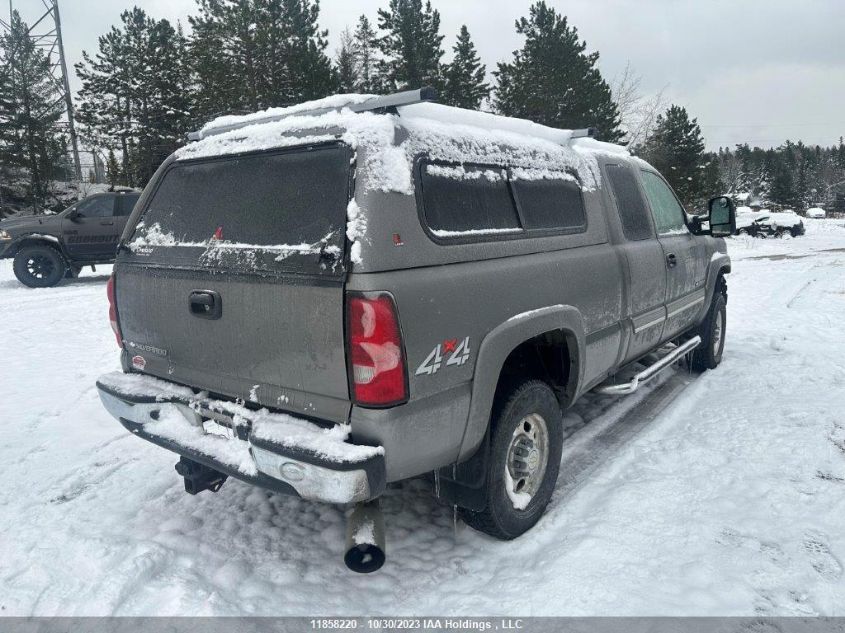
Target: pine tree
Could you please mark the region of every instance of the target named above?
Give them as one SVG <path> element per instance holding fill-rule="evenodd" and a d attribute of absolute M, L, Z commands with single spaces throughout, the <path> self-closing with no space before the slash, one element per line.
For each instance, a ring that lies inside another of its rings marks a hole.
<path fill-rule="evenodd" d="M 9 163 L 5 157 L 11 153 L 12 149 L 17 143 L 18 133 L 11 123 L 16 111 L 14 84 L 12 74 L 12 65 L 13 51 L 7 50 L 5 41 L 0 39 L 0 202 L 2 202 L 3 188 L 11 182 L 16 167 Z"/>
<path fill-rule="evenodd" d="M 122 179 L 120 167 L 113 149 L 109 149 L 105 166 L 107 179 L 112 189 L 121 184 Z"/>
<path fill-rule="evenodd" d="M 83 60 L 76 68 L 83 85 L 79 95 L 81 101 L 77 116 L 86 139 L 95 149 L 119 149 L 123 161 L 122 172 L 129 186 L 144 185 L 164 158 L 181 144 L 190 125 L 189 77 L 185 63 L 186 41 L 180 29 L 176 29 L 166 20 L 154 20 L 138 7 L 121 14 L 121 27 L 114 27 L 105 35 L 99 38 L 99 49 L 93 57 L 83 51 Z"/>
<path fill-rule="evenodd" d="M 252 111 L 275 106 L 283 106 L 325 96 L 335 91 L 338 81 L 327 52 L 327 31 L 318 28 L 319 0 L 199 0 L 199 15 L 189 17 L 192 33 L 189 47 L 196 93 L 197 114 L 203 120 L 224 112 Z"/>
<path fill-rule="evenodd" d="M 704 210 L 704 203 L 709 199 L 723 194 L 725 190 L 725 185 L 720 171 L 718 155 L 711 154 L 704 157 L 701 167 L 701 179 L 700 196 L 695 202 L 695 209 Z"/>
<path fill-rule="evenodd" d="M 485 98 L 489 97 L 490 87 L 485 81 L 486 68 L 480 61 L 470 37 L 467 27 L 463 25 L 460 30 L 456 43 L 453 48 L 454 56 L 452 60 L 444 69 L 444 88 L 441 101 L 446 104 L 469 109 L 478 109 Z"/>
<path fill-rule="evenodd" d="M 323 97 L 335 92 L 337 88 L 331 62 L 325 52 L 328 46 L 328 31 L 319 29 L 319 0 L 281 0 L 282 6 L 281 15 L 285 26 L 282 52 L 285 68 L 290 82 L 288 94 L 283 95 L 284 102 L 279 105 L 286 105 Z M 274 4 L 276 0 L 270 0 L 270 4 Z M 272 99 L 272 93 L 268 98 Z"/>
<path fill-rule="evenodd" d="M 809 146 L 787 140 L 778 148 L 764 149 L 743 144 L 737 145 L 735 150 L 721 150 L 718 157 L 720 174 L 729 187 L 731 194 L 747 192 L 762 202 L 802 210 L 814 204 L 827 205 L 828 210 L 835 208 L 845 210 L 845 196 L 841 192 L 843 188 L 841 184 L 845 179 L 845 163 L 840 160 L 843 144 L 829 147 Z"/>
<path fill-rule="evenodd" d="M 93 59 L 86 51 L 82 52 L 83 62 L 76 64 L 76 72 L 82 82 L 82 87 L 78 94 L 80 103 L 76 111 L 76 117 L 81 125 L 81 136 L 94 148 L 109 147 L 115 143 L 119 144 L 124 162 L 124 173 L 128 172 L 128 151 L 129 119 L 131 115 L 129 91 L 129 70 L 124 59 L 124 48 L 122 33 L 115 26 L 108 33 L 99 38 L 99 51 Z"/>
<path fill-rule="evenodd" d="M 351 93 L 355 92 L 359 83 L 359 79 L 357 71 L 355 41 L 353 36 L 347 27 L 341 34 L 340 45 L 336 54 L 336 68 L 338 79 L 338 84 L 339 90 L 343 93 Z"/>
<path fill-rule="evenodd" d="M 423 5 L 421 0 L 390 0 L 388 9 L 378 9 L 378 27 L 387 34 L 378 39 L 378 46 L 383 58 L 377 62 L 380 86 L 383 91 L 390 92 L 427 86 L 432 86 L 442 91 L 443 80 L 440 60 L 444 53 L 441 44 L 444 36 L 440 34 L 440 13 L 433 9 L 429 0 Z"/>
<path fill-rule="evenodd" d="M 188 56 L 193 86 L 193 106 L 197 122 L 204 121 L 222 113 L 246 109 L 245 102 L 255 103 L 255 92 L 254 71 L 247 72 L 247 66 L 251 65 L 254 55 L 252 47 L 243 47 L 233 32 L 248 35 L 251 16 L 244 16 L 241 21 L 235 22 L 232 8 L 224 5 L 218 0 L 198 0 L 200 15 L 188 17 L 191 33 L 188 43 Z M 238 30 L 235 26 L 242 23 L 246 24 Z M 231 74 L 236 67 L 238 74 Z"/>
<path fill-rule="evenodd" d="M 795 187 L 795 200 L 798 207 L 804 210 L 812 205 L 810 190 L 809 178 L 807 166 L 807 161 L 802 157 L 799 159 L 797 177 Z M 799 141 L 799 152 L 801 144 Z"/>
<path fill-rule="evenodd" d="M 15 10 L 11 15 L 10 29 L 0 41 L 4 62 L 0 80 L 0 164 L 24 170 L 28 181 L 28 197 L 43 204 L 47 195 L 50 181 L 56 174 L 56 166 L 61 163 L 60 153 L 63 147 L 60 136 L 56 131 L 56 125 L 62 113 L 63 103 L 55 83 L 51 79 L 49 60 L 29 35 L 29 28 Z"/>
<path fill-rule="evenodd" d="M 781 205 L 791 207 L 796 206 L 797 197 L 794 184 L 793 175 L 784 161 L 780 161 L 775 167 L 773 174 L 769 195 L 772 202 Z"/>
<path fill-rule="evenodd" d="M 685 108 L 673 104 L 663 115 L 658 116 L 654 133 L 645 143 L 640 154 L 665 176 L 683 202 L 691 207 L 700 202 L 702 198 L 710 193 L 705 189 L 701 173 L 704 155 L 704 141 L 696 119 L 690 119 Z"/>
<path fill-rule="evenodd" d="M 580 40 L 577 29 L 569 26 L 567 20 L 542 0 L 530 6 L 528 19 L 524 17 L 516 22 L 517 33 L 525 37 L 523 47 L 513 53 L 513 60 L 509 63 L 499 63 L 496 71 L 497 85 L 494 91 L 494 107 L 501 114 L 526 118 L 542 124 L 560 128 L 572 128 L 597 127 L 602 140 L 614 142 L 622 138 L 619 112 L 612 99 L 610 87 L 597 69 L 598 53 L 586 53 L 586 43 Z"/>
<path fill-rule="evenodd" d="M 354 35 L 354 47 L 356 60 L 356 72 L 357 78 L 356 91 L 365 94 L 378 93 L 380 82 L 378 78 L 376 57 L 378 50 L 376 34 L 367 17 L 362 15 L 359 19 Z"/>

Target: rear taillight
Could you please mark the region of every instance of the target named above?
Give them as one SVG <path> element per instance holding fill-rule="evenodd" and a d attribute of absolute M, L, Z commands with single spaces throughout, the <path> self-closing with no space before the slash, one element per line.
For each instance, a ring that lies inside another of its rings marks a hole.
<path fill-rule="evenodd" d="M 347 329 L 351 390 L 354 401 L 359 405 L 374 407 L 386 407 L 406 402 L 408 395 L 406 365 L 397 312 L 393 297 L 386 293 L 368 293 L 364 295 L 349 295 L 347 303 Z"/>
<path fill-rule="evenodd" d="M 122 348 L 123 347 L 123 343 L 118 321 L 115 296 L 115 275 L 111 274 L 107 283 L 107 293 L 109 305 L 109 318 L 112 329 L 115 335 L 118 346 Z"/>

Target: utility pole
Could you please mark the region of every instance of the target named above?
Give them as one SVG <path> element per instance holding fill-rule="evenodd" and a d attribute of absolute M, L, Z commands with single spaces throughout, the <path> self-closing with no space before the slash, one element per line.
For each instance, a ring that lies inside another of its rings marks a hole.
<path fill-rule="evenodd" d="M 82 176 L 77 136 L 75 130 L 74 111 L 68 76 L 63 44 L 58 0 L 52 0 L 52 6 L 55 28 L 58 52 L 60 63 L 68 121 L 69 135 L 71 140 L 75 173 L 77 181 L 81 182 Z"/>
<path fill-rule="evenodd" d="M 73 157 L 75 177 L 80 183 L 82 178 L 78 139 L 75 127 L 73 102 L 70 88 L 62 36 L 58 0 L 41 0 L 46 10 L 29 28 L 28 36 L 36 46 L 44 50 L 50 61 L 49 78 L 55 85 L 61 97 L 56 103 L 64 102 L 64 108 L 68 121 L 68 132 L 70 137 Z M 0 19 L 0 32 L 6 30 L 11 31 L 14 11 L 13 0 L 9 0 L 9 24 Z M 46 29 L 43 33 L 39 34 L 34 33 L 35 28 Z M 53 28 L 49 29 L 49 19 L 53 20 Z M 10 60 L 10 65 L 14 68 L 14 55 Z M 46 26 L 40 26 L 47 19 Z M 56 62 L 54 55 L 59 58 Z"/>

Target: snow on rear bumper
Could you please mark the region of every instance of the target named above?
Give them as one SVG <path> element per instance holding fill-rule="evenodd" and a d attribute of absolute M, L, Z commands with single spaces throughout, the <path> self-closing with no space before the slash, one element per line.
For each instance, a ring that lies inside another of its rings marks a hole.
<path fill-rule="evenodd" d="M 375 498 L 383 492 L 386 485 L 384 448 L 347 443 L 348 427 L 340 424 L 325 428 L 313 422 L 285 414 L 251 410 L 231 402 L 212 399 L 175 384 L 144 375 L 114 372 L 100 377 L 96 385 L 105 408 L 131 432 L 158 445 L 226 474 L 256 485 L 313 500 L 335 503 L 350 503 Z M 225 431 L 228 437 L 206 432 L 207 423 Z"/>

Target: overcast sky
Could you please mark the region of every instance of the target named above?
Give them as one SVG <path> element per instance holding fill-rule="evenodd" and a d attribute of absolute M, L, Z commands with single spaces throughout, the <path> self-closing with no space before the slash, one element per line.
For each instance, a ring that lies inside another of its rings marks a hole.
<path fill-rule="evenodd" d="M 845 0 L 548 0 L 550 4 L 569 17 L 590 49 L 600 51 L 600 68 L 610 83 L 628 64 L 641 76 L 644 93 L 664 91 L 670 100 L 686 107 L 701 125 L 709 149 L 741 142 L 774 147 L 788 138 L 811 144 L 833 145 L 845 131 Z M 514 20 L 527 13 L 530 0 L 431 0 L 440 13 L 447 57 L 460 24 L 466 24 L 489 71 L 497 61 L 508 59 L 521 42 L 514 29 Z M 131 0 L 60 0 L 65 42 L 70 63 L 80 60 L 82 50 L 96 51 L 97 37 L 118 21 L 121 11 L 132 6 Z M 339 32 L 365 13 L 375 22 L 377 8 L 388 5 L 387 0 L 321 0 L 321 25 L 329 30 L 333 55 Z M 196 0 L 137 0 L 136 4 L 155 17 L 181 21 L 187 27 L 187 16 L 194 11 Z M 41 0 L 12 0 L 16 7 L 29 22 L 38 17 Z"/>

